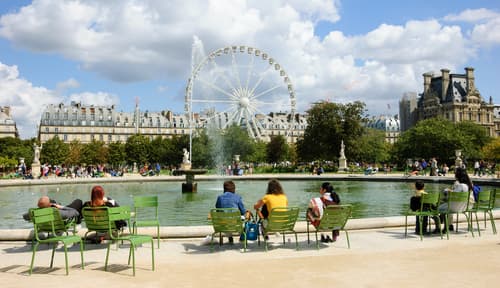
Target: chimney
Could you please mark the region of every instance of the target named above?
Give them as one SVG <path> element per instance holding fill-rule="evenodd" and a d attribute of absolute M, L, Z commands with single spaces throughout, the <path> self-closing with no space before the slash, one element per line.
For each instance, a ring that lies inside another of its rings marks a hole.
<path fill-rule="evenodd" d="M 433 74 L 429 72 L 423 74 L 424 80 L 424 87 L 423 98 L 425 99 L 429 91 L 431 80 Z"/>
<path fill-rule="evenodd" d="M 441 69 L 442 77 L 441 98 L 442 101 L 444 102 L 446 99 L 450 79 L 449 78 L 449 74 L 450 70 L 446 69 Z"/>
<path fill-rule="evenodd" d="M 470 67 L 466 67 L 465 69 L 466 73 L 467 89 L 467 94 L 474 91 L 475 89 L 475 83 L 474 72 L 474 68 Z"/>

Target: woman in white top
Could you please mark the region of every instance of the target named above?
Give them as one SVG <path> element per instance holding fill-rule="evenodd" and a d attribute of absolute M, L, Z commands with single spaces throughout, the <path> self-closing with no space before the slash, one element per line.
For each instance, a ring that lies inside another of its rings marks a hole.
<path fill-rule="evenodd" d="M 465 168 L 456 168 L 455 173 L 455 178 L 456 180 L 453 185 L 451 190 L 449 189 L 445 189 L 445 192 L 449 193 L 458 192 L 467 192 L 471 191 L 469 198 L 469 204 L 474 204 L 474 199 L 472 191 L 473 186 L 472 182 L 469 177 Z M 455 212 L 460 212 L 464 211 L 467 207 L 468 202 L 462 203 L 459 202 L 455 203 L 451 203 L 449 207 L 450 211 Z M 448 214 L 449 231 L 453 231 L 455 229 L 451 223 L 453 223 L 453 214 Z M 444 212 L 448 210 L 448 203 L 442 203 L 438 208 L 439 211 Z M 444 214 L 441 214 L 441 221 L 444 225 Z"/>

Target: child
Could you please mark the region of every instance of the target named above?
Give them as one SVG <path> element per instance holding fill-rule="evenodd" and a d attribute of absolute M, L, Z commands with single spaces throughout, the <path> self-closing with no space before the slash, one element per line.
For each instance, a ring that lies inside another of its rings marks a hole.
<path fill-rule="evenodd" d="M 415 183 L 415 192 L 414 196 L 411 197 L 410 202 L 410 208 L 412 211 L 416 211 L 420 210 L 421 206 L 421 196 L 428 193 L 424 191 L 424 182 L 421 180 L 417 180 Z M 425 235 L 427 232 L 428 218 L 429 217 L 425 216 L 423 218 L 422 230 Z M 416 216 L 415 234 L 420 235 L 420 227 L 419 216 Z M 422 210 L 428 209 L 431 207 L 422 207 Z"/>

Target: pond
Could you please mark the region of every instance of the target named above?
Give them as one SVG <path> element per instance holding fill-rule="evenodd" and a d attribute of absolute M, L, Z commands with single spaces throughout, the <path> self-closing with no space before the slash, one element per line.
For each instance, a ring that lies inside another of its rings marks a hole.
<path fill-rule="evenodd" d="M 160 204 L 160 219 L 162 226 L 182 226 L 207 225 L 207 215 L 210 209 L 214 207 L 217 195 L 221 193 L 223 180 L 198 181 L 198 193 L 191 194 L 181 193 L 181 182 L 148 182 L 106 183 L 98 184 L 104 187 L 106 195 L 116 200 L 121 205 L 133 206 L 133 196 L 142 195 L 158 195 Z M 379 182 L 357 181 L 343 181 L 331 180 L 343 204 L 353 204 L 353 218 L 366 218 L 392 216 L 400 216 L 407 210 L 410 198 L 414 190 L 414 182 Z M 39 196 L 47 195 L 64 205 L 77 198 L 89 201 L 91 188 L 96 184 L 63 184 L 2 187 L 0 196 L 0 229 L 32 228 L 32 224 L 23 220 L 22 215 L 31 207 L 35 207 Z M 289 200 L 289 206 L 298 206 L 302 209 L 300 216 L 303 221 L 309 199 L 319 195 L 319 188 L 322 182 L 318 180 L 281 180 L 282 184 Z M 236 192 L 242 196 L 247 209 L 253 210 L 253 204 L 264 195 L 267 184 L 267 180 L 241 180 L 235 179 Z M 439 191 L 450 185 L 435 183 L 426 183 L 426 191 Z M 482 189 L 492 188 L 486 186 Z"/>

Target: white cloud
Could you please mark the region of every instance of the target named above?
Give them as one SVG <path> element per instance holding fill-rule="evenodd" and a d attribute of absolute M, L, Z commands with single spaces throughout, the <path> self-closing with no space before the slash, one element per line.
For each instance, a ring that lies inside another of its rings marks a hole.
<path fill-rule="evenodd" d="M 22 138 L 30 138 L 36 136 L 36 128 L 39 124 L 42 111 L 41 107 L 45 107 L 46 105 L 60 102 L 62 99 L 52 91 L 43 87 L 35 87 L 28 81 L 19 77 L 19 72 L 17 66 L 10 66 L 0 63 L 0 106 L 10 106 L 12 109 L 12 114 L 13 118 L 16 122 L 17 127 Z"/>
<path fill-rule="evenodd" d="M 78 88 L 80 85 L 78 81 L 72 78 L 62 82 L 57 83 L 56 88 L 56 93 L 59 95 L 63 95 L 66 90 L 74 88 Z"/>
<path fill-rule="evenodd" d="M 68 97 L 70 101 L 80 102 L 85 105 L 92 105 L 101 106 L 99 105 L 105 106 L 118 105 L 120 102 L 119 98 L 115 95 L 104 92 L 98 92 L 94 93 L 88 92 L 84 92 L 82 93 L 72 94 Z"/>
<path fill-rule="evenodd" d="M 494 11 L 488 9 L 482 8 L 478 9 L 467 9 L 458 14 L 452 14 L 448 15 L 443 18 L 446 21 L 469 22 L 473 23 L 494 18 L 499 18 L 500 14 Z"/>

